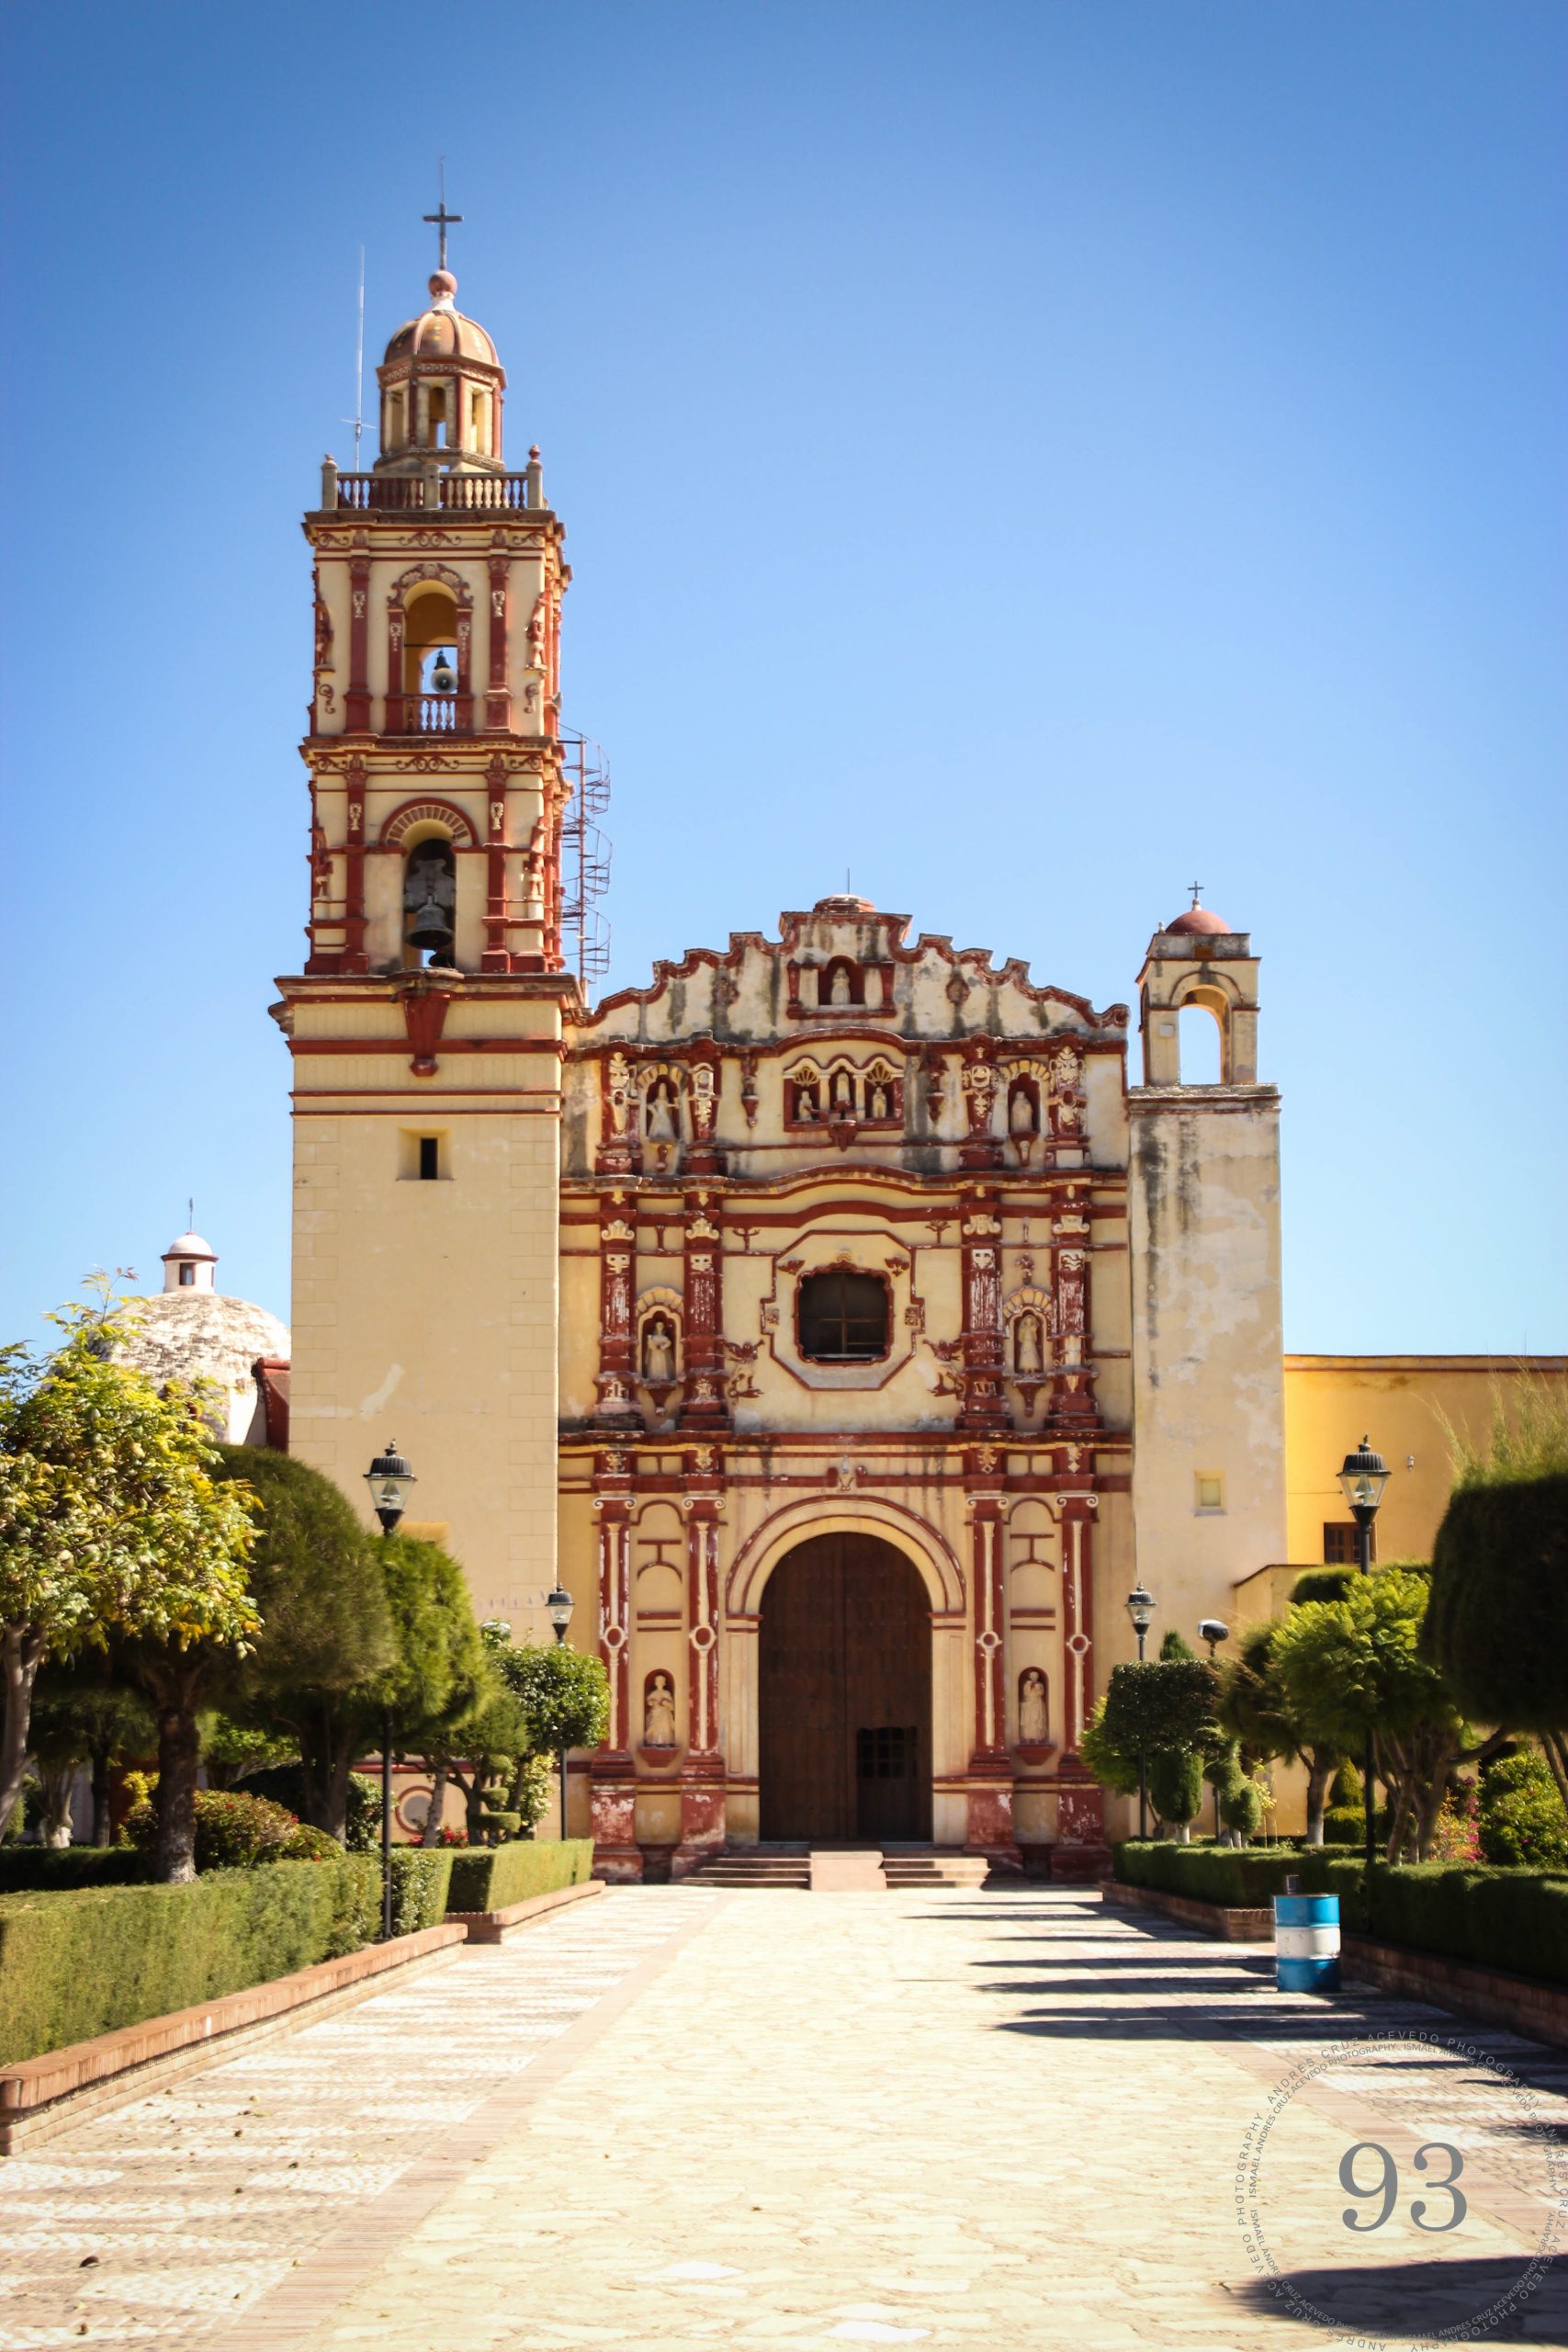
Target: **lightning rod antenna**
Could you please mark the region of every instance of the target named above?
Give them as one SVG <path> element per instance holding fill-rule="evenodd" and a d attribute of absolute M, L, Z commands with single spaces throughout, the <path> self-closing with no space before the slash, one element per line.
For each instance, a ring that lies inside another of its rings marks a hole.
<path fill-rule="evenodd" d="M 353 418 L 342 421 L 353 424 L 355 438 L 355 471 L 360 470 L 361 441 L 365 426 L 363 413 L 363 385 L 365 294 L 365 248 L 362 243 L 359 252 L 359 264 L 357 306 L 355 403 Z"/>

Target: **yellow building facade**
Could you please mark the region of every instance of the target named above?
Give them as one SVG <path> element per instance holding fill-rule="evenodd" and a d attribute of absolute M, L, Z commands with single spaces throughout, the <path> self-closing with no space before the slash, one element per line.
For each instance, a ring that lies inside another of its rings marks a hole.
<path fill-rule="evenodd" d="M 292 1448 L 356 1495 L 370 1454 L 394 1437 L 421 1480 L 409 1523 L 445 1539 L 468 1568 L 478 1611 L 548 1639 L 544 1599 L 558 1578 L 576 1598 L 570 1637 L 605 1660 L 613 1717 L 602 1749 L 573 1761 L 570 1804 L 607 1877 L 689 1871 L 723 1847 L 850 1839 L 949 1847 L 1083 1876 L 1101 1865 L 1109 1823 L 1077 1742 L 1111 1666 L 1135 1653 L 1124 1597 L 1141 1578 L 1184 1634 L 1264 1593 L 1258 1572 L 1320 1553 L 1336 1463 L 1363 1427 L 1425 1464 L 1440 1442 L 1389 1365 L 1386 1415 L 1353 1364 L 1281 1355 L 1278 1093 L 1259 1074 L 1258 964 L 1247 937 L 1194 903 L 1149 941 L 1137 984 L 1143 1082 L 1127 1068 L 1132 1017 L 842 894 L 683 959 L 590 1009 L 567 968 L 560 847 L 572 785 L 558 682 L 564 539 L 537 458 L 506 469 L 502 366 L 443 269 L 381 365 L 381 454 L 363 475 L 328 466 L 305 528 L 316 568 L 309 952 L 274 1008 L 293 1056 L 295 1134 Z M 1196 1008 L 1219 1030 L 1219 1081 L 1182 1083 L 1179 1025 Z"/>

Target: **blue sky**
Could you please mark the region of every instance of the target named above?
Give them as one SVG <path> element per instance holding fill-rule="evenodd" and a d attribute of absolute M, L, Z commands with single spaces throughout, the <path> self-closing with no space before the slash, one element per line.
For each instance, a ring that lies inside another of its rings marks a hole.
<path fill-rule="evenodd" d="M 1295 1350 L 1519 1351 L 1568 1345 L 1562 1238 L 1563 623 L 1565 16 L 1537 0 L 1030 0 L 536 6 L 60 5 L 0 16 L 9 87 L 5 616 L 10 1137 L 0 1336 L 25 1336 L 92 1264 L 132 1263 L 149 1287 L 192 1193 L 226 1286 L 288 1314 L 288 1064 L 266 1012 L 272 974 L 299 967 L 306 874 L 301 730 L 310 648 L 307 556 L 298 527 L 323 448 L 350 462 L 355 270 L 367 247 L 368 356 L 415 306 L 429 266 L 436 155 L 446 153 L 461 303 L 491 327 L 508 368 L 510 454 L 538 439 L 569 537 L 568 718 L 605 744 L 615 776 L 614 985 L 842 885 L 1098 1001 L 1131 1000 L 1144 944 L 1192 878 L 1264 956 L 1262 1064 L 1285 1091 L 1286 1342 Z"/>

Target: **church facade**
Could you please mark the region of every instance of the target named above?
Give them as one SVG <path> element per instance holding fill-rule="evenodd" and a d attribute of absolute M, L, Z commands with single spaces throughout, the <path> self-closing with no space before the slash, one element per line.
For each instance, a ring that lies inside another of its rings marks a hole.
<path fill-rule="evenodd" d="M 928 1842 L 1083 1875 L 1103 1858 L 1104 1806 L 1077 1745 L 1111 1665 L 1134 1652 L 1123 1599 L 1140 1577 L 1158 1587 L 1163 1624 L 1227 1615 L 1236 1583 L 1286 1555 L 1276 1091 L 1258 1078 L 1258 965 L 1247 938 L 1195 905 L 1153 935 L 1136 980 L 1143 1081 L 1128 1069 L 1132 1015 L 841 895 L 657 968 L 651 984 L 586 1006 L 563 956 L 561 836 L 571 788 L 558 673 L 565 538 L 535 452 L 514 471 L 502 456 L 503 370 L 443 270 L 381 366 L 381 457 L 362 475 L 328 466 L 305 526 L 316 563 L 309 951 L 274 1009 L 292 1050 L 295 1148 L 291 1446 L 355 1495 L 376 1447 L 393 1435 L 420 1478 L 410 1522 L 446 1540 L 468 1567 L 479 1611 L 545 1638 L 544 1595 L 560 1580 L 576 1599 L 570 1638 L 604 1657 L 613 1713 L 604 1747 L 573 1762 L 571 1803 L 605 1876 L 694 1869 L 716 1848 L 764 1840 Z M 1219 1026 L 1220 1082 L 1182 1085 L 1179 1018 L 1199 1005 Z"/>

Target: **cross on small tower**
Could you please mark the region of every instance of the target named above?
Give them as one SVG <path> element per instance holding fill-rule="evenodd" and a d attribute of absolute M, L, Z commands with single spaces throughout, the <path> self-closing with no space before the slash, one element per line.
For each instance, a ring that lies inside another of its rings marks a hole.
<path fill-rule="evenodd" d="M 1199 881 L 1193 881 L 1188 886 L 1191 892 L 1191 906 L 1194 910 L 1199 906 L 1201 891 L 1203 886 Z"/>
<path fill-rule="evenodd" d="M 436 212 L 423 216 L 423 220 L 438 227 L 439 243 L 439 268 L 444 271 L 447 268 L 446 234 L 449 226 L 462 221 L 464 216 L 449 213 L 445 205 L 445 174 L 443 158 L 440 171 L 441 184 L 439 208 Z"/>

